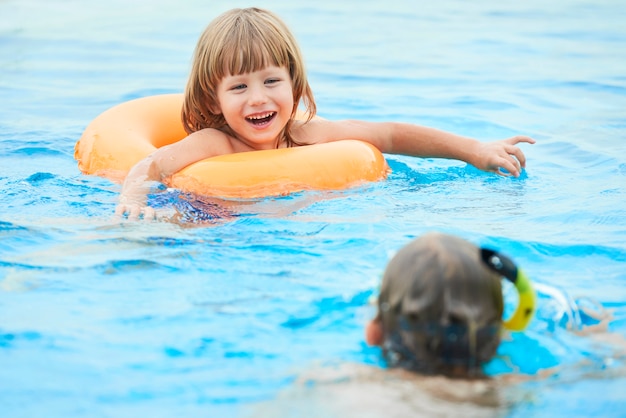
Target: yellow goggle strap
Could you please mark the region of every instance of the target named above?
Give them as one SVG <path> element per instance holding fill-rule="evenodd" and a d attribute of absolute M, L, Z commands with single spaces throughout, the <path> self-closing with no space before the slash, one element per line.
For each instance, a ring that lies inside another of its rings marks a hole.
<path fill-rule="evenodd" d="M 514 284 L 519 296 L 518 306 L 511 317 L 504 321 L 504 327 L 513 331 L 520 331 L 526 328 L 534 314 L 535 310 L 536 295 L 531 282 L 522 269 L 516 266 L 511 259 L 493 250 L 485 248 L 481 248 L 481 258 L 491 269 L 500 274 Z"/>

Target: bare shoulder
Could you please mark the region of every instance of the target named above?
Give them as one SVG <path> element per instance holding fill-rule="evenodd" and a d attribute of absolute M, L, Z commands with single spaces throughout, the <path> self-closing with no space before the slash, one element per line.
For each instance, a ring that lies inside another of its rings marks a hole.
<path fill-rule="evenodd" d="M 192 133 L 177 143 L 173 144 L 179 152 L 189 152 L 195 154 L 201 159 L 208 158 L 214 156 L 238 152 L 235 148 L 236 139 L 216 129 L 207 128 Z"/>
<path fill-rule="evenodd" d="M 221 132 L 213 129 L 203 129 L 189 135 L 181 140 L 159 148 L 149 156 L 158 166 L 163 176 L 168 176 L 180 170 L 189 165 L 204 159 L 219 155 L 227 154 L 235 152 L 228 136 Z"/>
<path fill-rule="evenodd" d="M 309 121 L 299 120 L 294 121 L 291 129 L 291 133 L 294 139 L 299 143 L 309 145 L 319 143 L 329 142 L 330 134 L 333 130 L 334 122 L 319 117 L 315 117 Z"/>
<path fill-rule="evenodd" d="M 294 121 L 292 132 L 293 136 L 299 143 L 310 144 L 331 142 L 349 139 L 354 139 L 369 140 L 368 129 L 367 123 L 355 120 L 331 120 L 317 117 L 307 122 L 298 120 Z"/>
<path fill-rule="evenodd" d="M 491 379 L 470 381 L 418 375 L 400 370 L 390 370 L 377 367 L 351 363 L 343 363 L 339 365 L 315 367 L 303 372 L 291 387 L 282 392 L 276 399 L 261 405 L 256 405 L 250 415 L 255 417 L 278 416 L 285 411 L 297 411 L 297 416 L 324 416 L 328 417 L 367 416 L 403 417 L 410 416 L 453 416 L 458 414 L 460 403 L 464 408 L 464 416 L 489 417 L 501 416 L 514 402 L 505 384 Z"/>

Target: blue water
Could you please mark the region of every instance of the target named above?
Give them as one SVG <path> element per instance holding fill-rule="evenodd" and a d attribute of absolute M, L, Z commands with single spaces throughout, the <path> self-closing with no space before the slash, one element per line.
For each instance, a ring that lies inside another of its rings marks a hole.
<path fill-rule="evenodd" d="M 529 167 L 520 179 L 500 178 L 457 162 L 387 156 L 393 172 L 387 181 L 336 193 L 306 193 L 254 202 L 187 202 L 168 192 L 153 198 L 172 218 L 172 222 L 124 223 L 112 217 L 120 185 L 78 173 L 72 148 L 89 122 L 108 107 L 133 98 L 182 91 L 197 38 L 211 18 L 230 7 L 250 5 L 244 2 L 94 1 L 7 0 L 0 2 L 0 322 L 0 417 L 35 417 L 237 416 L 256 402 L 270 401 L 314 362 L 350 362 L 380 365 L 379 352 L 364 345 L 361 328 L 373 312 L 369 304 L 389 257 L 412 238 L 432 229 L 455 233 L 477 243 L 495 246 L 512 256 L 539 286 L 539 313 L 527 331 L 504 342 L 488 370 L 495 375 L 505 372 L 533 373 L 556 366 L 557 374 L 521 386 L 527 394 L 506 408 L 505 416 L 623 416 L 626 411 L 624 349 L 573 332 L 595 322 L 577 308 L 587 306 L 612 312 L 609 334 L 626 337 L 626 26 L 626 8 L 618 1 L 529 1 L 511 4 L 496 1 L 398 2 L 319 1 L 309 4 L 287 1 L 257 2 L 284 17 L 300 41 L 322 117 L 409 121 L 491 141 L 521 133 L 537 138 L 537 145 L 523 145 Z M 514 307 L 514 292 L 507 292 L 507 309 Z"/>

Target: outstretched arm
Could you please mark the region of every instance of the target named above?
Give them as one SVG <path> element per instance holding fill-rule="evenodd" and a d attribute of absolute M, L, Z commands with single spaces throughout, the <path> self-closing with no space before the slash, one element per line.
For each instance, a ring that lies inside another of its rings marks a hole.
<path fill-rule="evenodd" d="M 432 128 L 409 124 L 391 123 L 387 135 L 381 136 L 381 146 L 385 149 L 384 152 L 425 157 L 456 159 L 466 162 L 482 170 L 493 172 L 502 175 L 510 175 L 518 177 L 526 163 L 525 155 L 517 145 L 522 142 L 533 144 L 535 140 L 526 136 L 516 136 L 503 140 L 491 142 L 484 142 Z"/>
<path fill-rule="evenodd" d="M 330 142 L 343 139 L 358 139 L 370 143 L 378 148 L 381 152 L 429 158 L 442 158 L 462 160 L 482 170 L 504 175 L 519 176 L 526 163 L 525 156 L 517 144 L 522 143 L 535 143 L 535 139 L 525 136 L 516 136 L 503 140 L 491 142 L 481 142 L 477 140 L 433 128 L 413 124 L 392 122 L 338 121 L 316 120 L 309 122 L 309 129 L 305 127 L 306 137 L 315 142 Z"/>
<path fill-rule="evenodd" d="M 156 215 L 155 210 L 147 205 L 147 196 L 154 183 L 163 181 L 173 174 L 181 170 L 187 166 L 203 159 L 222 154 L 233 153 L 232 147 L 226 136 L 221 132 L 210 129 L 206 129 L 193 133 L 181 141 L 160 148 L 131 168 L 124 181 L 115 214 L 119 216 L 127 215 L 129 219 L 137 219 L 142 216 L 146 219 L 154 219 Z"/>

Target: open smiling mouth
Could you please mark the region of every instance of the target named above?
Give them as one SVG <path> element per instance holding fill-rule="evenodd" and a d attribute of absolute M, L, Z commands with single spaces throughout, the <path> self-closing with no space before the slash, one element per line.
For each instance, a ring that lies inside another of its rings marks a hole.
<path fill-rule="evenodd" d="M 252 124 L 256 126 L 262 126 L 268 124 L 277 114 L 277 112 L 269 112 L 264 114 L 258 115 L 251 117 L 247 117 L 246 120 Z"/>

